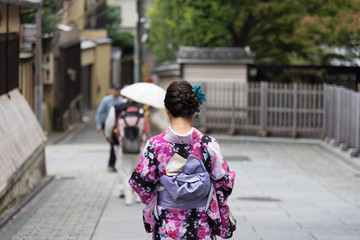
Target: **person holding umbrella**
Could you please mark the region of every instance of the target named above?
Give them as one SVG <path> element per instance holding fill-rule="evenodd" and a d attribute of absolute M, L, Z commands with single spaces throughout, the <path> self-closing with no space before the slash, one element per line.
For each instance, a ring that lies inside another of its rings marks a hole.
<path fill-rule="evenodd" d="M 133 190 L 127 183 L 128 178 L 130 177 L 133 169 L 135 167 L 140 156 L 141 144 L 143 140 L 149 133 L 149 126 L 147 119 L 144 115 L 144 111 L 141 105 L 130 100 L 125 103 L 111 107 L 108 117 L 105 122 L 105 129 L 104 131 L 107 141 L 111 142 L 112 140 L 111 136 L 115 126 L 119 145 L 114 147 L 115 153 L 118 160 L 118 178 L 120 194 L 119 195 L 120 198 L 125 198 L 125 204 L 130 205 L 134 203 L 136 196 Z"/>
<path fill-rule="evenodd" d="M 165 90 L 155 84 L 141 82 L 123 87 L 120 93 L 124 99 L 122 104 L 118 104 L 111 107 L 107 118 L 105 122 L 105 127 L 104 131 L 107 141 L 112 141 L 113 128 L 117 133 L 117 139 L 120 143 L 119 146 L 115 146 L 115 151 L 118 161 L 118 174 L 119 198 L 125 198 L 125 205 L 131 205 L 138 197 L 127 183 L 133 169 L 136 165 L 140 156 L 140 146 L 141 142 L 149 133 L 150 129 L 147 117 L 141 104 L 144 104 L 159 108 L 164 108 L 162 103 L 165 95 Z M 131 134 L 130 139 L 126 136 L 126 133 Z"/>

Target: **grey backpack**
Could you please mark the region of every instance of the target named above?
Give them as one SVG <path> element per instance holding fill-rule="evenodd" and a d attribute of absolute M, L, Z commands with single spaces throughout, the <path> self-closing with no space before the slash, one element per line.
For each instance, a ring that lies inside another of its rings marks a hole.
<path fill-rule="evenodd" d="M 141 139 L 142 135 L 140 132 L 138 125 L 139 122 L 141 117 L 143 117 L 142 111 L 137 107 L 129 107 L 129 108 L 122 112 L 121 116 L 120 116 L 124 121 L 125 125 L 124 128 L 124 134 L 122 137 L 122 152 L 125 153 L 130 153 L 134 154 L 136 153 L 140 153 L 141 143 Z M 133 125 L 129 125 L 126 118 L 131 116 L 132 117 L 136 116 L 137 118 L 136 123 Z"/>

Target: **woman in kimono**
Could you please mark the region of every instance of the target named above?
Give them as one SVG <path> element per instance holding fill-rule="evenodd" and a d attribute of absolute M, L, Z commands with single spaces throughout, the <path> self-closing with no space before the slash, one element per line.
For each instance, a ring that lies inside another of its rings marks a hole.
<path fill-rule="evenodd" d="M 145 205 L 143 218 L 146 231 L 153 233 L 153 239 L 178 239 L 202 239 L 211 240 L 216 239 L 215 234 L 229 239 L 232 235 L 232 222 L 228 214 L 227 200 L 233 188 L 235 173 L 230 170 L 222 155 L 219 145 L 215 139 L 202 133 L 192 126 L 192 120 L 199 111 L 200 104 L 205 100 L 205 95 L 202 91 L 201 85 L 193 87 L 187 81 L 175 81 L 168 86 L 164 102 L 165 109 L 170 121 L 171 126 L 162 133 L 149 139 L 140 160 L 129 181 L 130 185 L 139 195 Z"/>

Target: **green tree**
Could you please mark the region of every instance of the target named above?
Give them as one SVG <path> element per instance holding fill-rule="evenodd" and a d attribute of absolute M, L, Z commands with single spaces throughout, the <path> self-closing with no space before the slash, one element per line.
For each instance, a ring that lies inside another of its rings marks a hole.
<path fill-rule="evenodd" d="M 118 33 L 113 36 L 112 39 L 112 46 L 118 47 L 122 49 L 122 58 L 125 59 L 131 59 L 133 58 L 134 50 L 134 36 L 132 33 L 128 32 L 121 32 L 123 33 Z"/>
<path fill-rule="evenodd" d="M 61 1 L 55 0 L 44 0 L 43 2 L 42 17 L 42 33 L 53 33 L 58 23 L 60 22 L 61 18 L 57 13 L 61 9 L 62 5 L 61 6 Z M 28 23 L 35 24 L 36 22 L 34 9 L 32 9 L 22 8 L 21 11 L 20 18 L 21 23 Z"/>
<path fill-rule="evenodd" d="M 256 63 L 310 63 L 327 64 L 333 59 L 352 59 L 359 50 L 360 27 L 358 23 L 360 6 L 360 0 L 351 0 L 347 1 L 337 0 L 213 0 L 176 0 L 168 1 L 154 0 L 152 7 L 148 12 L 151 19 L 150 34 L 150 45 L 160 62 L 176 58 L 174 53 L 180 45 L 211 47 L 241 47 L 250 46 L 256 57 Z M 335 52 L 335 48 L 346 48 L 347 54 L 340 55 Z"/>

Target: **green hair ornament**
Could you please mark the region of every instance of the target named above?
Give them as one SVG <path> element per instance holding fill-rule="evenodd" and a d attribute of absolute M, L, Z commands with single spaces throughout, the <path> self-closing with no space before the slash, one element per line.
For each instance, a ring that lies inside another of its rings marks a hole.
<path fill-rule="evenodd" d="M 201 83 L 199 86 L 195 85 L 193 88 L 193 92 L 197 95 L 200 106 L 203 102 L 207 101 L 206 100 L 206 95 L 203 91 Z M 198 109 L 195 118 L 198 118 L 199 116 L 200 109 Z"/>

